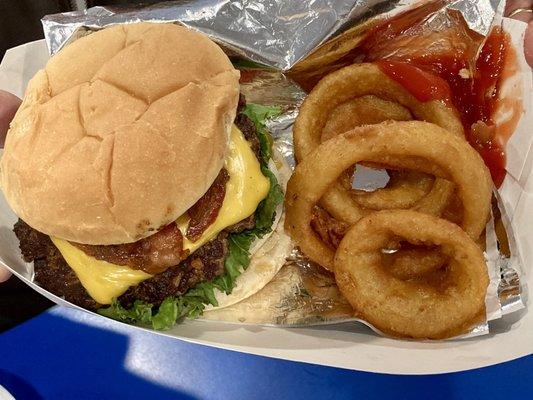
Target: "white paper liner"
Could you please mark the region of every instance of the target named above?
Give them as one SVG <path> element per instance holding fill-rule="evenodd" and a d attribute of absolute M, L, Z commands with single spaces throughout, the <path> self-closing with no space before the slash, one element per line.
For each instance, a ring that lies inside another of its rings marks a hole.
<path fill-rule="evenodd" d="M 499 192 L 503 206 L 503 218 L 507 225 L 510 243 L 515 243 L 515 248 L 521 250 L 526 265 L 531 265 L 532 257 L 532 229 L 526 221 L 531 212 L 533 202 L 531 172 L 533 157 L 531 153 L 532 136 L 526 127 L 532 126 L 531 107 L 531 74 L 522 57 L 519 57 L 523 69 L 522 82 L 524 97 L 524 107 L 528 112 L 521 120 L 507 147 L 509 173 Z M 498 296 L 508 288 L 520 285 L 522 273 L 519 267 L 522 263 L 518 251 L 513 251 L 511 259 L 502 258 L 495 247 L 497 241 L 492 233 L 492 223 L 488 224 L 487 253 L 486 253 L 491 281 L 487 295 L 487 320 L 499 319 L 501 315 L 523 308 L 525 287 L 516 295 L 508 297 L 501 305 Z M 0 87 L 21 96 L 28 80 L 44 62 L 46 57 L 42 43 L 37 42 L 22 46 L 7 53 L 5 61 L 0 69 Z M 280 117 L 270 123 L 270 127 L 277 136 L 276 148 L 289 158 L 292 154 L 289 136 L 292 123 L 296 115 L 296 107 L 303 97 L 301 92 L 292 88 L 290 82 L 285 84 L 283 92 L 277 100 L 283 99 L 286 112 Z M 0 248 L 0 260 L 7 265 L 19 276 L 35 287 L 31 282 L 33 278 L 32 267 L 20 261 L 18 247 L 11 232 L 4 231 L 14 223 L 14 217 L 7 212 L 2 212 L 2 236 L 6 245 Z M 466 19 L 474 29 L 486 33 L 494 12 L 487 2 L 456 1 L 452 6 L 461 10 L 464 14 L 470 12 L 470 18 Z M 525 24 L 518 22 L 504 19 L 503 24 L 506 30 L 510 32 L 515 46 L 521 48 Z M 69 36 L 63 38 L 63 43 L 85 33 L 82 23 L 78 23 L 75 29 L 70 31 Z M 487 324 L 481 324 L 465 337 L 487 333 Z M 48 293 L 44 293 L 50 298 L 60 304 L 71 304 Z M 114 16 L 106 14 L 102 20 L 112 24 Z M 331 36 L 334 31 L 341 28 L 337 23 L 334 30 L 324 34 L 324 39 Z M 293 101 L 286 103 L 286 91 L 290 91 Z M 53 25 L 57 35 L 59 25 L 56 20 Z M 269 99 L 269 104 L 280 104 L 275 99 Z M 266 89 L 276 85 L 266 82 Z M 5 204 L 0 204 L 2 211 L 7 209 Z M 46 36 L 50 45 L 53 36 Z M 288 61 L 293 62 L 299 57 L 293 57 Z M 43 294 L 42 288 L 35 288 Z M 287 79 L 282 75 L 277 75 L 282 79 Z M 348 16 L 345 22 L 352 20 Z M 502 288 L 502 282 L 508 284 Z M 211 35 L 216 33 L 210 30 Z M 275 66 L 281 64 L 271 63 Z M 400 9 L 396 8 L 393 13 Z"/>

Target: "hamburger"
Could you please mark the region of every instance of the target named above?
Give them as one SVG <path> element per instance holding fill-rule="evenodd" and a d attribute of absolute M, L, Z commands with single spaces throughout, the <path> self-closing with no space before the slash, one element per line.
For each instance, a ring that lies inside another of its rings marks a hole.
<path fill-rule="evenodd" d="M 261 289 L 278 272 L 292 246 L 280 223 L 284 173 L 272 159 L 272 141 L 263 125 L 265 118 L 275 113 L 275 109 L 246 103 L 239 90 L 239 74 L 223 51 L 203 34 L 176 25 L 140 23 L 110 27 L 79 39 L 64 48 L 29 82 L 23 102 L 10 126 L 1 163 L 1 183 L 6 200 L 19 219 L 14 227 L 23 259 L 34 265 L 34 281 L 50 292 L 88 310 L 131 323 L 151 324 L 156 329 L 169 329 L 181 317 L 198 317 L 206 307 L 213 308 L 234 304 Z"/>

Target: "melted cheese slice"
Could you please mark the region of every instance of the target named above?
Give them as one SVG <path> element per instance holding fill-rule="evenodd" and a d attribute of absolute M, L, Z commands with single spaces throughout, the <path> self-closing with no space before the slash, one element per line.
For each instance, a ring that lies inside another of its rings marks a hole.
<path fill-rule="evenodd" d="M 191 253 L 213 238 L 224 229 L 250 216 L 256 209 L 258 205 L 266 196 L 270 188 L 270 181 L 262 174 L 259 162 L 242 133 L 237 127 L 233 125 L 230 138 L 229 152 L 226 158 L 225 165 L 229 175 L 229 179 L 226 185 L 226 194 L 217 218 L 206 230 L 197 241 L 192 242 L 184 237 L 184 248 L 189 249 Z M 68 242 L 57 238 L 51 238 L 55 246 L 59 249 L 65 260 L 74 271 L 91 297 L 100 304 L 110 304 L 113 298 L 120 296 L 131 286 L 136 285 L 153 276 L 145 272 L 95 259 Z M 184 235 L 188 226 L 188 218 L 186 214 L 175 221 Z"/>
<path fill-rule="evenodd" d="M 226 193 L 219 213 L 214 223 L 209 226 L 198 240 L 193 243 L 184 237 L 183 249 L 188 249 L 191 253 L 213 238 L 224 229 L 248 217 L 254 213 L 258 205 L 266 196 L 270 188 L 270 182 L 262 173 L 259 163 L 249 144 L 237 127 L 233 125 L 229 147 L 229 153 L 225 162 L 225 167 L 229 175 L 229 179 L 226 185 Z M 188 226 L 188 217 L 184 215 L 175 222 L 184 236 Z"/>
<path fill-rule="evenodd" d="M 99 303 L 104 304 L 110 304 L 112 299 L 119 296 L 125 292 L 130 286 L 135 285 L 153 276 L 141 270 L 135 270 L 125 266 L 122 266 L 95 259 L 71 244 L 67 241 L 51 237 L 52 241 L 59 250 L 63 256 L 68 265 L 74 270 L 80 281 L 92 298 Z"/>

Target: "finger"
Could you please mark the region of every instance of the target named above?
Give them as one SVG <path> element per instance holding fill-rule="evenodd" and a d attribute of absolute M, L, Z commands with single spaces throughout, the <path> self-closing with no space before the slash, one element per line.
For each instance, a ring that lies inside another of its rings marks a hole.
<path fill-rule="evenodd" d="M 4 142 L 7 131 L 9 129 L 9 125 L 21 103 L 21 99 L 14 95 L 6 91 L 0 90 L 0 147 L 3 147 Z"/>
<path fill-rule="evenodd" d="M 533 21 L 531 21 L 528 25 L 525 32 L 524 39 L 524 50 L 525 58 L 529 66 L 533 68 Z"/>
<path fill-rule="evenodd" d="M 3 268 L 4 267 L 0 267 L 0 283 L 5 281 L 10 278 L 11 274 L 8 270 Z"/>
<path fill-rule="evenodd" d="M 521 21 L 528 22 L 533 19 L 533 13 L 526 11 L 520 11 L 523 10 L 529 10 L 533 9 L 533 0 L 514 0 L 507 2 L 505 11 L 504 15 Z"/>

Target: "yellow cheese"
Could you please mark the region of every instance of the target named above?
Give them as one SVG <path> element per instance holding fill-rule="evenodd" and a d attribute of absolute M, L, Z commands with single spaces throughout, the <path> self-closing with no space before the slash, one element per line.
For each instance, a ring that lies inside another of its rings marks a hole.
<path fill-rule="evenodd" d="M 191 253 L 213 238 L 224 229 L 248 217 L 254 213 L 258 205 L 266 196 L 270 188 L 270 182 L 262 173 L 259 163 L 249 144 L 237 127 L 233 125 L 229 147 L 229 152 L 225 162 L 225 167 L 229 175 L 229 179 L 226 185 L 226 193 L 220 210 L 217 219 L 208 227 L 197 241 L 192 242 L 184 238 L 184 248 L 190 250 Z M 188 225 L 188 218 L 184 216 L 175 221 L 181 231 L 185 235 Z"/>
<path fill-rule="evenodd" d="M 233 125 L 230 138 L 229 151 L 225 164 L 229 177 L 226 187 L 225 197 L 217 218 L 195 243 L 184 238 L 184 248 L 189 249 L 191 253 L 213 238 L 225 228 L 242 220 L 254 213 L 258 205 L 266 196 L 270 188 L 270 182 L 262 173 L 259 163 L 244 136 L 237 127 Z M 63 256 L 65 260 L 74 271 L 91 297 L 101 304 L 110 304 L 112 299 L 121 295 L 131 286 L 136 285 L 152 276 L 145 272 L 95 259 L 68 242 L 57 238 L 50 238 Z M 188 225 L 188 218 L 185 214 L 175 222 L 184 235 Z"/>
<path fill-rule="evenodd" d="M 120 266 L 90 257 L 85 253 L 67 241 L 52 237 L 51 238 L 54 244 L 60 251 L 68 265 L 74 270 L 80 281 L 92 298 L 99 303 L 104 304 L 110 304 L 112 299 L 121 295 L 131 286 L 135 285 L 153 276 L 141 270 L 135 270 L 125 266 Z"/>

